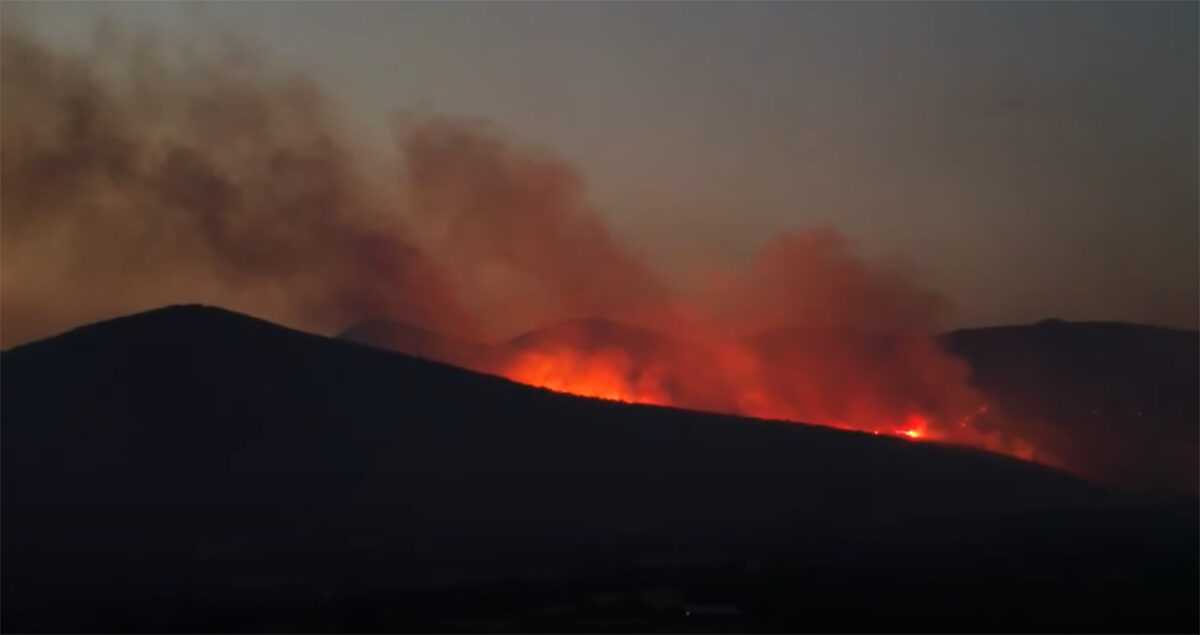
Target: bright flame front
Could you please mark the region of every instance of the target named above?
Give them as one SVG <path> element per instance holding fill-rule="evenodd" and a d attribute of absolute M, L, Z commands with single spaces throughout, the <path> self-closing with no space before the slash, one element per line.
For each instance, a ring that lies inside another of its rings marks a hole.
<path fill-rule="evenodd" d="M 654 380 L 647 376 L 640 382 L 630 380 L 633 370 L 629 357 L 620 351 L 612 350 L 594 353 L 578 353 L 566 350 L 522 353 L 508 366 L 503 374 L 514 381 L 559 392 L 623 402 L 670 405 L 670 401 L 662 391 L 656 388 Z"/>
<path fill-rule="evenodd" d="M 922 413 L 910 412 L 900 416 L 877 413 L 873 418 L 863 417 L 849 420 L 809 415 L 789 404 L 782 404 L 772 399 L 756 386 L 739 386 L 733 382 L 737 400 L 724 408 L 698 403 L 693 399 L 671 393 L 668 368 L 664 365 L 635 363 L 630 355 L 621 350 L 582 351 L 561 345 L 540 350 L 523 352 L 513 357 L 500 373 L 514 381 L 558 392 L 622 402 L 673 406 L 705 410 L 718 410 L 745 416 L 821 423 L 837 428 L 899 437 L 914 440 L 930 440 L 942 437 L 933 431 L 930 417 Z M 901 421 L 897 426 L 879 425 L 870 422 L 889 419 Z"/>

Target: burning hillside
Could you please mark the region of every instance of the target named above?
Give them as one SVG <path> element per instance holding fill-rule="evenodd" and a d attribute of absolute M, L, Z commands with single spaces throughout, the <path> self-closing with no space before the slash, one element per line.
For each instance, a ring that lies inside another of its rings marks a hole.
<path fill-rule="evenodd" d="M 941 352 L 929 338 L 913 336 L 871 336 L 823 331 L 777 333 L 746 340 L 683 341 L 602 320 L 573 322 L 518 338 L 503 347 L 484 368 L 513 380 L 555 391 L 602 399 L 721 412 L 751 417 L 806 422 L 868 433 L 970 444 L 1030 459 L 1035 458 L 1032 446 L 1023 440 L 999 434 L 984 397 L 965 387 L 965 364 Z"/>
<path fill-rule="evenodd" d="M 485 341 L 582 316 L 616 320 L 638 328 L 610 329 L 589 321 L 535 340 L 517 341 L 484 367 L 520 382 L 590 396 L 829 425 L 875 433 L 960 442 L 1028 456 L 1018 442 L 980 424 L 984 398 L 968 386 L 966 367 L 930 340 L 949 307 L 908 270 L 862 258 L 845 235 L 831 227 L 792 228 L 767 240 L 746 266 L 719 265 L 702 288 L 672 288 L 649 258 L 622 243 L 588 200 L 584 179 L 562 160 L 521 147 L 487 124 L 437 116 L 419 117 L 397 124 L 392 184 L 343 131 L 334 105 L 312 81 L 275 77 L 242 57 L 174 59 L 145 42 L 108 32 L 90 55 L 60 53 L 15 29 L 5 29 L 3 61 L 3 295 L 6 336 L 29 339 L 45 330 L 164 303 L 205 301 L 321 331 L 364 319 L 399 321 L 466 341 Z M 62 311 L 48 311 L 45 289 L 78 300 Z"/>

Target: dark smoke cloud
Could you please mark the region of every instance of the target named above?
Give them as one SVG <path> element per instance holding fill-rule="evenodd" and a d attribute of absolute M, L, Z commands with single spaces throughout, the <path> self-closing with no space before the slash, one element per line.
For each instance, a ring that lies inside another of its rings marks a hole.
<path fill-rule="evenodd" d="M 271 76 L 246 54 L 168 58 L 151 39 L 104 31 L 89 56 L 52 51 L 27 35 L 7 28 L 2 35 L 2 152 L 4 345 L 10 345 L 95 319 L 170 302 L 208 301 L 312 328 L 327 328 L 371 313 L 464 331 L 471 326 L 436 266 L 413 243 L 396 214 L 396 203 L 368 184 L 325 96 L 306 78 Z"/>
<path fill-rule="evenodd" d="M 568 317 L 627 315 L 659 302 L 665 291 L 649 270 L 619 245 L 586 201 L 581 177 L 562 162 L 514 147 L 496 131 L 475 122 L 432 117 L 403 126 L 398 141 L 402 189 L 380 187 L 364 167 L 363 155 L 341 130 L 333 103 L 307 78 L 268 73 L 249 47 L 224 41 L 217 54 L 166 55 L 153 38 L 102 30 L 95 49 L 85 56 L 53 51 L 25 34 L 8 28 L 3 35 L 4 346 L 92 320 L 170 302 L 208 301 L 326 332 L 365 317 L 402 321 L 463 335 L 495 337 Z"/>
<path fill-rule="evenodd" d="M 3 215 L 5 346 L 98 317 L 174 301 L 209 300 L 325 331 L 365 317 L 393 319 L 460 334 L 497 337 L 568 318 L 621 317 L 662 327 L 664 321 L 695 323 L 700 312 L 744 331 L 801 324 L 920 328 L 929 327 L 945 305 L 903 276 L 868 266 L 853 256 L 845 239 L 832 230 L 797 231 L 772 240 L 748 270 L 729 274 L 724 284 L 696 302 L 675 298 L 646 265 L 618 243 L 586 200 L 582 177 L 560 160 L 523 150 L 483 123 L 430 116 L 401 126 L 398 142 L 401 189 L 380 188 L 339 124 L 335 106 L 307 78 L 269 73 L 249 45 L 222 40 L 216 52 L 167 55 L 153 35 L 129 36 L 111 28 L 100 29 L 95 48 L 86 55 L 56 52 L 11 27 L 3 32 Z"/>

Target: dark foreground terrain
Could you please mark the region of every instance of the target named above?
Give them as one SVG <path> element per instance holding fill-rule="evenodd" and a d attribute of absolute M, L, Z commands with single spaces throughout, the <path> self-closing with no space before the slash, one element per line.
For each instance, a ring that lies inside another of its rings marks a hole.
<path fill-rule="evenodd" d="M 3 631 L 635 630 L 938 631 L 1194 631 L 1200 626 L 1197 500 L 1117 493 L 1054 470 L 972 450 L 802 426 L 573 398 L 365 346 L 311 336 L 213 308 L 172 308 L 102 323 L 1 354 Z"/>

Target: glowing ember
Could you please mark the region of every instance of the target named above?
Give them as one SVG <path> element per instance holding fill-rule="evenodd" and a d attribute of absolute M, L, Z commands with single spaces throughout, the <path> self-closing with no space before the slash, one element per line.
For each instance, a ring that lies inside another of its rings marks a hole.
<path fill-rule="evenodd" d="M 929 421 L 925 417 L 915 414 L 911 414 L 906 421 L 906 427 L 896 430 L 896 434 L 902 436 L 912 439 L 926 438 L 929 427 Z"/>

